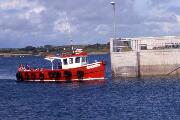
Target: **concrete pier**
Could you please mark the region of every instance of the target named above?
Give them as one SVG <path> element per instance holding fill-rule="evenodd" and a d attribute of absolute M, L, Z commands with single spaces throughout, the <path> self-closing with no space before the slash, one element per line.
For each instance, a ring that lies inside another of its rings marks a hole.
<path fill-rule="evenodd" d="M 134 77 L 147 76 L 166 75 L 177 68 L 180 67 L 180 50 L 175 50 L 177 49 L 171 50 L 173 49 L 169 50 L 157 50 L 145 51 L 137 52 L 133 51 L 127 52 L 111 53 L 111 65 L 113 73 L 115 77 Z M 168 75 L 174 75 L 172 74 L 180 75 L 180 69 L 175 71 Z"/>
<path fill-rule="evenodd" d="M 139 49 L 135 50 L 123 51 L 121 50 L 117 52 L 113 51 L 113 45 L 112 40 L 110 44 L 111 46 L 111 53 L 110 51 L 111 57 L 111 65 L 113 76 L 114 77 L 137 77 L 146 76 L 173 75 L 180 75 L 180 49 L 163 49 L 153 50 L 155 49 L 147 50 L 141 50 Z"/>

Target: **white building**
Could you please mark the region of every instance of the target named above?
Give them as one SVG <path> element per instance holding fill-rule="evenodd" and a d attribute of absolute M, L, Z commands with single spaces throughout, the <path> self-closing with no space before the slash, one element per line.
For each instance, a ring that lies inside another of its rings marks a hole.
<path fill-rule="evenodd" d="M 163 36 L 159 37 L 145 37 L 129 38 L 119 38 L 114 41 L 112 40 L 114 39 L 110 39 L 113 41 L 113 52 L 118 52 L 123 50 L 123 48 L 127 48 L 127 47 L 134 51 L 142 50 L 146 50 L 161 49 L 167 49 L 174 48 L 172 49 L 180 48 L 180 36 Z"/>

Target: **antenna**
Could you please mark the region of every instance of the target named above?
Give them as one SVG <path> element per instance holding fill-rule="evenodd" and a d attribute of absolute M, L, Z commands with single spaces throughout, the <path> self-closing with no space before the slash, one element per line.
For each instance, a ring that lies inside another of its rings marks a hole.
<path fill-rule="evenodd" d="M 67 11 L 66 14 L 66 22 L 68 23 L 66 23 L 69 34 L 70 42 L 71 44 L 71 48 L 74 54 L 73 40 L 71 39 L 72 37 L 71 32 L 71 28 L 70 30 L 71 24 L 70 26 L 69 20 L 67 15 Z"/>

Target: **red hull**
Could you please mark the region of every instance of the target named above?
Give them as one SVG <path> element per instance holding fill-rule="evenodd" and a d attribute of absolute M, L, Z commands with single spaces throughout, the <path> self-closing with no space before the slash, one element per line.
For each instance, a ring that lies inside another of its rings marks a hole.
<path fill-rule="evenodd" d="M 19 70 L 16 75 L 18 81 L 33 81 L 31 82 L 37 81 L 41 82 L 45 81 L 52 82 L 50 81 L 59 82 L 66 82 L 83 81 L 89 81 L 100 80 L 104 80 L 105 72 L 105 66 L 104 62 L 97 62 L 95 63 L 89 64 L 81 67 L 68 69 L 57 69 L 53 70 L 49 69 L 29 70 Z"/>

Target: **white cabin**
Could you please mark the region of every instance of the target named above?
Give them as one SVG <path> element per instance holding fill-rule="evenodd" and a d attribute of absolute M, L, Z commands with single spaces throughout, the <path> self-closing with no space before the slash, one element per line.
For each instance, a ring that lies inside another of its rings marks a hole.
<path fill-rule="evenodd" d="M 61 63 L 61 68 L 59 65 L 59 69 L 67 69 L 80 67 L 87 64 L 87 54 L 85 53 L 80 53 L 78 54 L 66 55 L 58 57 L 47 57 L 44 59 L 51 61 L 52 63 L 52 70 L 53 68 L 53 61 L 56 60 L 60 60 L 59 63 Z"/>

